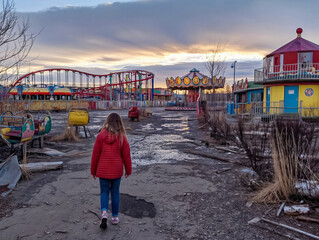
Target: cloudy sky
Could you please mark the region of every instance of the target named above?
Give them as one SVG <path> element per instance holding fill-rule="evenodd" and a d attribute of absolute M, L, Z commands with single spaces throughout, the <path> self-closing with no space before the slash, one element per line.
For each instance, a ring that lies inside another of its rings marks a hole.
<path fill-rule="evenodd" d="M 155 80 L 156 86 L 164 86 L 164 78 L 172 76 L 182 76 L 192 68 L 196 67 L 202 72 L 207 73 L 205 66 L 206 56 L 217 43 L 226 44 L 223 55 L 227 65 L 225 76 L 230 84 L 233 80 L 233 70 L 230 66 L 232 62 L 236 60 L 236 79 L 245 78 L 252 80 L 254 69 L 262 66 L 262 57 L 295 38 L 297 28 L 302 26 L 304 38 L 319 44 L 319 33 L 318 29 L 319 19 L 319 0 L 302 1 L 298 0 L 147 0 L 125 0 L 112 2 L 100 0 L 15 0 L 16 9 L 21 16 L 30 20 L 32 32 L 39 33 L 29 58 L 33 60 L 25 67 L 24 71 L 39 70 L 43 68 L 62 67 L 68 67 L 88 71 L 92 73 L 108 73 L 115 70 L 132 69 L 143 69 L 155 73 Z"/>

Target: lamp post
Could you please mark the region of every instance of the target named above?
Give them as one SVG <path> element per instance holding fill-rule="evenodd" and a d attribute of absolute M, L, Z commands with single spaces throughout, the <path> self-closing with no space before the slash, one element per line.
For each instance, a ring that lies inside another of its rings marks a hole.
<path fill-rule="evenodd" d="M 234 77 L 233 82 L 234 80 L 233 87 L 233 99 L 235 104 L 235 97 L 234 93 L 235 87 L 235 70 L 237 61 L 234 61 L 231 66 L 232 69 L 233 67 L 234 71 Z"/>

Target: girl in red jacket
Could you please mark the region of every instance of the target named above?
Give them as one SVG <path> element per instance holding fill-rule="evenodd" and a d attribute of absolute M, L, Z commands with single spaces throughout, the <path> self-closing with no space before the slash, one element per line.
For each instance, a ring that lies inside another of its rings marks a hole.
<path fill-rule="evenodd" d="M 101 206 L 102 218 L 100 228 L 105 229 L 107 228 L 107 215 L 109 199 L 109 192 L 111 192 L 112 206 L 112 224 L 118 224 L 119 220 L 118 216 L 119 212 L 119 207 L 120 195 L 119 191 L 121 178 L 123 175 L 123 163 L 125 168 L 125 178 L 130 175 L 132 170 L 131 163 L 130 149 L 128 141 L 126 137 L 124 125 L 120 116 L 116 113 L 110 113 L 100 130 L 100 132 L 96 139 L 93 150 L 91 164 L 91 173 L 94 179 L 99 178 L 100 182 L 100 190 Z"/>

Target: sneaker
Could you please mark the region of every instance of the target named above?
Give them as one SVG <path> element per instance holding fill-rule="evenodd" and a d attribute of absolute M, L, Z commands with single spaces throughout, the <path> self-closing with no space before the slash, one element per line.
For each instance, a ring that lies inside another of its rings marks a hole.
<path fill-rule="evenodd" d="M 111 223 L 114 225 L 117 225 L 120 221 L 118 217 L 112 217 Z"/>
<path fill-rule="evenodd" d="M 107 227 L 107 218 L 102 218 L 101 221 L 100 228 L 102 229 L 106 229 Z"/>

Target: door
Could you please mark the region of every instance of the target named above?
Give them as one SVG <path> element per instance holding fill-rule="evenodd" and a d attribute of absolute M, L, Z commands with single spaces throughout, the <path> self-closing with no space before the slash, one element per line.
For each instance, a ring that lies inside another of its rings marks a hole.
<path fill-rule="evenodd" d="M 298 106 L 299 90 L 299 86 L 285 86 L 284 103 L 284 113 L 298 113 Z"/>
<path fill-rule="evenodd" d="M 266 112 L 269 113 L 270 107 L 270 87 L 267 87 L 266 90 L 267 91 L 266 94 Z"/>

